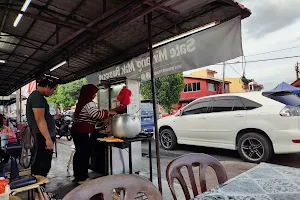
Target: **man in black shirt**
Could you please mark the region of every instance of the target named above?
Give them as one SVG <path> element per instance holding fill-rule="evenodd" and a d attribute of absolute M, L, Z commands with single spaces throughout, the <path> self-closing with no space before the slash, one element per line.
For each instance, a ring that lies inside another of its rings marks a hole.
<path fill-rule="evenodd" d="M 36 135 L 38 147 L 36 159 L 31 167 L 32 174 L 46 177 L 50 171 L 52 158 L 54 141 L 55 137 L 55 124 L 54 119 L 50 113 L 49 105 L 45 97 L 52 96 L 57 86 L 53 79 L 47 78 L 40 81 L 37 90 L 36 90 L 30 94 L 27 100 L 26 111 L 27 120 L 29 125 Z M 35 199 L 37 200 L 40 198 L 36 192 Z"/>

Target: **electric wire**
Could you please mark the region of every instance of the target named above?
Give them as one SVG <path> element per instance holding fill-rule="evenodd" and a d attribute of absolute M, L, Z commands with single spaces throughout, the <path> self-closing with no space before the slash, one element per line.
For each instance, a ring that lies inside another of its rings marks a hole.
<path fill-rule="evenodd" d="M 226 62 L 227 65 L 231 68 L 238 74 L 242 77 L 242 76 L 233 66 Z"/>
<path fill-rule="evenodd" d="M 261 55 L 272 53 L 283 51 L 297 48 L 300 48 L 300 45 L 296 46 L 288 48 L 273 50 L 274 51 L 263 52 L 255 54 L 248 55 L 245 57 L 249 57 Z"/>
<path fill-rule="evenodd" d="M 265 59 L 253 60 L 247 61 L 247 63 L 251 63 L 262 62 L 269 61 L 282 60 L 286 59 L 299 58 L 300 56 L 300 55 L 294 55 L 296 56 L 291 56 L 281 57 L 273 58 Z M 227 63 L 232 65 L 236 64 L 240 64 L 243 62 L 239 61 L 237 62 L 231 63 Z M 214 64 L 217 65 L 224 65 L 220 63 L 218 64 Z"/>

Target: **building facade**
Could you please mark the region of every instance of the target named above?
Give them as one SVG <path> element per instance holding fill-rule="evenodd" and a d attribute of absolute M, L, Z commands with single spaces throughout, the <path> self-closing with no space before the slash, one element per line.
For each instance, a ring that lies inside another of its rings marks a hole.
<path fill-rule="evenodd" d="M 182 108 L 180 107 L 184 106 L 192 101 L 201 97 L 203 97 L 218 94 L 222 94 L 223 92 L 223 85 L 222 81 L 213 78 L 196 76 L 190 75 L 185 75 L 184 78 L 185 86 L 184 90 L 180 93 L 181 97 L 179 102 L 175 105 L 174 106 L 175 109 Z M 224 93 L 229 93 L 230 91 L 230 82 L 226 81 L 225 82 L 225 89 Z"/>
<path fill-rule="evenodd" d="M 244 77 L 234 77 L 236 78 L 225 77 L 224 81 L 230 82 L 229 87 L 230 93 L 240 93 L 252 91 L 259 91 L 263 89 L 263 85 L 258 83 L 253 80 L 255 79 L 247 79 Z M 217 72 L 209 69 L 201 69 L 197 71 L 192 73 L 193 76 L 199 76 L 211 78 L 215 78 L 215 74 L 217 74 Z M 215 79 L 222 80 L 221 78 L 217 78 Z M 244 79 L 244 83 L 243 81 Z"/>

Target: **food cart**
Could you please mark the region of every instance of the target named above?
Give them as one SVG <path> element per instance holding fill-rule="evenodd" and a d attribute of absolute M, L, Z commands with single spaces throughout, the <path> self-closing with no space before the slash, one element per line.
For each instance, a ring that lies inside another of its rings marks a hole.
<path fill-rule="evenodd" d="M 103 144 L 103 142 L 99 141 L 94 150 L 90 163 L 91 169 L 102 174 L 108 174 L 133 173 L 137 173 L 142 170 L 142 150 L 141 141 L 148 140 L 150 149 L 151 149 L 151 135 L 143 134 L 142 133 L 136 137 L 132 138 L 125 138 L 125 143 L 121 144 L 115 143 L 116 144 L 109 143 Z M 129 80 L 125 78 L 117 78 L 108 80 L 101 83 L 95 83 L 91 82 L 89 83 L 94 84 L 99 87 L 99 91 L 97 95 L 97 101 L 99 109 L 103 109 L 108 110 L 114 109 L 118 104 L 117 96 L 123 87 L 126 86 L 132 92 L 131 103 L 127 106 L 126 113 L 129 114 L 133 114 L 140 118 L 140 103 L 139 82 L 134 80 Z M 149 157 L 150 169 L 150 179 L 152 179 L 152 160 L 151 153 Z M 104 163 L 106 164 L 104 167 Z"/>

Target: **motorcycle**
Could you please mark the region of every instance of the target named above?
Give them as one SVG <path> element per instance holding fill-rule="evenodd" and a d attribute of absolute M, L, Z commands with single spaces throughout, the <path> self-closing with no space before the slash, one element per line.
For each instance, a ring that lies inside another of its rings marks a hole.
<path fill-rule="evenodd" d="M 71 131 L 72 126 L 73 122 L 73 120 L 72 116 L 68 115 L 61 115 L 61 117 L 55 120 L 56 131 L 56 135 L 59 139 L 64 136 L 70 141 L 72 140 Z"/>

